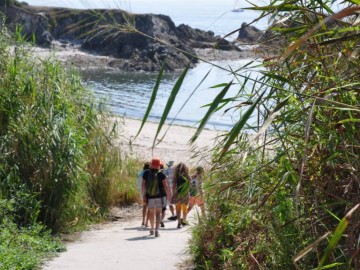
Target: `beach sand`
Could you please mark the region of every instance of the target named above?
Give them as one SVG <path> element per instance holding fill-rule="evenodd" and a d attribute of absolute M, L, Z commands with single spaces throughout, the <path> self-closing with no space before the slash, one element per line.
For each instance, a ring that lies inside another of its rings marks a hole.
<path fill-rule="evenodd" d="M 146 122 L 139 136 L 134 140 L 135 136 L 139 130 L 142 121 L 138 120 L 118 117 L 114 119 L 119 123 L 119 129 L 120 137 L 118 142 L 121 143 L 125 153 L 131 156 L 137 157 L 146 162 L 155 156 L 160 158 L 165 163 L 170 160 L 174 160 L 176 163 L 181 161 L 193 166 L 200 165 L 205 166 L 209 165 L 211 158 L 211 150 L 224 132 L 220 131 L 204 129 L 194 144 L 190 144 L 189 142 L 191 138 L 196 132 L 196 128 L 174 125 L 169 128 L 169 125 L 164 125 L 158 138 L 163 140 L 153 148 L 152 147 L 155 135 L 158 127 L 158 123 Z M 163 138 L 165 131 L 167 131 L 165 136 Z"/>

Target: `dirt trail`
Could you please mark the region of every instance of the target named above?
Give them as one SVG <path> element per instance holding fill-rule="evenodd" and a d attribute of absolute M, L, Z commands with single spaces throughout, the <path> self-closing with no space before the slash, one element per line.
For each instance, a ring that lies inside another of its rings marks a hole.
<path fill-rule="evenodd" d="M 88 231 L 83 232 L 78 240 L 67 244 L 67 251 L 44 265 L 42 270 L 111 270 L 115 269 L 134 270 L 144 269 L 149 270 L 172 270 L 187 269 L 183 263 L 188 257 L 186 253 L 188 247 L 187 243 L 191 236 L 191 225 L 177 230 L 177 221 L 169 221 L 165 218 L 165 228 L 160 228 L 160 238 L 149 237 L 149 229 L 140 226 L 141 222 L 141 206 L 137 208 L 131 208 L 130 212 L 120 216 L 126 216 L 126 221 L 121 220 L 109 224 L 98 226 Z M 148 122 L 146 126 L 147 133 L 142 132 L 133 145 L 134 154 L 148 161 L 155 155 L 161 157 L 164 162 L 170 160 L 181 161 L 195 165 L 209 159 L 205 149 L 213 146 L 216 138 L 221 132 L 210 130 L 204 130 L 196 145 L 202 154 L 198 157 L 201 161 L 192 158 L 194 146 L 188 145 L 188 141 L 195 132 L 193 128 L 178 126 L 171 127 L 171 135 L 165 137 L 162 143 L 152 151 L 149 150 L 152 144 L 153 137 L 159 124 Z M 135 136 L 141 124 L 140 120 L 118 118 L 124 129 L 121 133 L 125 144 L 131 138 Z M 189 220 L 191 224 L 195 224 L 196 208 L 190 212 Z M 167 216 L 171 212 L 167 210 Z M 129 216 L 133 218 L 128 220 Z"/>
<path fill-rule="evenodd" d="M 187 269 L 184 265 L 189 255 L 187 254 L 188 242 L 191 236 L 191 227 L 196 223 L 195 216 L 197 211 L 192 211 L 189 218 L 190 225 L 177 229 L 177 222 L 165 220 L 165 228 L 160 228 L 160 237 L 158 238 L 149 235 L 149 229 L 141 226 L 140 207 L 133 213 L 135 217 L 126 221 L 118 221 L 95 228 L 81 233 L 79 239 L 73 242 L 66 244 L 67 251 L 60 254 L 61 255 L 44 264 L 42 270 L 60 270 L 64 269 L 69 270 L 117 270 L 121 269 L 132 270 L 144 269 L 149 270 L 157 270 L 163 269 L 172 270 Z"/>

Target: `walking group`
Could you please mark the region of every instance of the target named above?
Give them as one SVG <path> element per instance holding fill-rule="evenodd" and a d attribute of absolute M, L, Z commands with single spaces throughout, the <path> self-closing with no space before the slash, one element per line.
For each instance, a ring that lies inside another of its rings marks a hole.
<path fill-rule="evenodd" d="M 155 237 L 159 237 L 159 227 L 165 227 L 164 223 L 165 211 L 168 205 L 171 213 L 170 221 L 177 221 L 177 228 L 188 225 L 187 215 L 195 204 L 199 206 L 202 214 L 205 215 L 202 184 L 204 169 L 200 166 L 196 168 L 196 172 L 191 176 L 187 165 L 181 162 L 175 165 L 173 160 L 166 163 L 167 168 L 165 169 L 159 158 L 154 158 L 149 162 L 145 163 L 143 169 L 138 176 L 138 187 L 143 203 L 142 215 L 143 217 L 141 225 L 148 227 L 150 222 L 150 235 L 154 235 Z"/>

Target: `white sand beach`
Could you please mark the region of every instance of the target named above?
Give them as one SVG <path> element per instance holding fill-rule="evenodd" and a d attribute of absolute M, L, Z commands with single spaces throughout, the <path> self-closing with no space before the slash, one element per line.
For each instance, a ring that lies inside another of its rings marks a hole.
<path fill-rule="evenodd" d="M 145 123 L 144 127 L 138 137 L 133 142 L 133 140 L 141 125 L 141 121 L 133 119 L 119 117 L 115 119 L 119 122 L 120 135 L 120 139 L 123 146 L 129 155 L 136 156 L 144 160 L 149 160 L 154 156 L 160 157 L 161 160 L 165 163 L 170 160 L 174 160 L 176 162 L 185 162 L 194 165 L 199 164 L 206 166 L 210 161 L 211 156 L 209 150 L 212 149 L 219 137 L 224 133 L 223 131 L 209 130 L 207 129 L 202 131 L 202 132 L 194 144 L 189 144 L 191 137 L 195 134 L 196 128 L 174 125 L 169 128 L 169 125 L 164 125 L 160 134 L 159 139 L 161 139 L 164 132 L 168 129 L 166 134 L 160 143 L 153 148 L 152 147 L 155 135 L 158 127 L 158 123 L 149 122 Z M 131 140 L 132 142 L 131 146 L 128 145 Z"/>

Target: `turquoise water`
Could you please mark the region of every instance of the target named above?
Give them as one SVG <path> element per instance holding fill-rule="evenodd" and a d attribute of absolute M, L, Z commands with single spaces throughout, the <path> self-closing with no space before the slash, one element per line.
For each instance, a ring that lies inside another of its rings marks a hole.
<path fill-rule="evenodd" d="M 61 0 L 57 1 L 45 0 L 28 0 L 28 4 L 48 6 L 59 6 L 75 8 L 121 8 L 136 13 L 149 13 L 169 15 L 176 24 L 184 23 L 196 28 L 214 31 L 216 35 L 224 35 L 238 28 L 244 22 L 250 23 L 258 14 L 252 11 L 232 12 L 234 1 L 230 0 L 210 0 L 206 1 L 202 0 L 195 1 L 185 0 L 180 1 L 162 0 L 101 1 L 71 0 Z M 156 78 L 158 74 L 112 72 L 96 70 L 98 71 L 87 71 L 82 73 L 85 81 L 99 99 L 105 99 L 115 114 L 138 119 L 142 118 L 146 110 Z M 180 109 L 196 86 L 210 69 L 211 65 L 204 63 L 200 63 L 195 68 L 190 70 L 185 80 L 169 117 L 169 121 L 174 120 L 175 124 L 186 125 L 196 125 L 209 108 L 203 106 L 211 102 L 219 92 L 221 88 L 210 88 L 211 86 L 222 83 L 227 83 L 233 78 L 228 72 L 214 68 L 212 68 L 210 75 L 179 114 Z M 158 121 L 161 116 L 169 95 L 177 79 L 176 75 L 167 75 L 162 81 L 156 101 L 150 115 L 151 121 Z M 237 111 L 224 114 L 225 108 L 213 115 L 206 128 L 228 130 L 239 117 L 241 112 Z M 245 60 L 216 62 L 221 66 L 236 69 L 246 64 L 252 59 L 243 59 Z M 239 84 L 231 87 L 227 97 L 235 95 L 239 89 Z M 256 26 L 265 29 L 266 22 L 264 21 Z"/>

